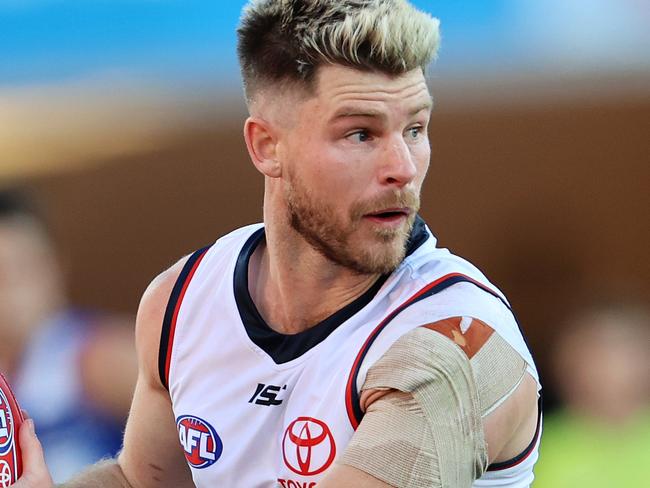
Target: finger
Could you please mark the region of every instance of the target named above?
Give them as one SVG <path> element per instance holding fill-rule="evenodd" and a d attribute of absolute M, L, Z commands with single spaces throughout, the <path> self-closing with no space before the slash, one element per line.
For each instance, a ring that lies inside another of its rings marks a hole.
<path fill-rule="evenodd" d="M 42 446 L 35 433 L 34 424 L 33 419 L 28 419 L 23 422 L 19 432 L 19 441 L 23 465 L 23 473 L 20 479 L 14 486 L 18 488 L 47 488 L 53 486 L 53 484 L 45 462 Z"/>

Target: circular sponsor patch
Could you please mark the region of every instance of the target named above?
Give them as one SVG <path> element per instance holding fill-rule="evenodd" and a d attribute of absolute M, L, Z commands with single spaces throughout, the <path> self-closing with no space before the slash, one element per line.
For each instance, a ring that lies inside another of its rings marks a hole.
<path fill-rule="evenodd" d="M 0 456 L 7 454 L 13 446 L 13 440 L 14 426 L 13 415 L 7 397 L 2 389 L 0 387 Z"/>
<path fill-rule="evenodd" d="M 198 417 L 189 415 L 178 416 L 176 423 L 179 434 L 179 440 L 184 450 L 186 459 L 189 465 L 194 468 L 199 469 L 207 468 L 216 462 L 221 456 L 223 449 L 223 444 L 215 429 L 206 421 Z"/>
<path fill-rule="evenodd" d="M 336 448 L 334 438 L 329 428 L 325 422 L 311 417 L 300 417 L 289 424 L 284 435 L 282 446 L 284 461 L 287 467 L 297 474 L 305 476 L 312 476 L 322 473 L 332 464 L 336 454 Z"/>
<path fill-rule="evenodd" d="M 14 481 L 12 477 L 13 473 L 9 464 L 3 460 L 0 460 L 0 487 L 5 488 L 9 487 Z"/>
<path fill-rule="evenodd" d="M 17 443 L 16 435 L 23 420 L 22 414 L 11 390 L 3 375 L 0 373 L 0 488 L 4 488 L 10 486 L 17 480 L 21 473 L 22 466 L 19 447 Z"/>

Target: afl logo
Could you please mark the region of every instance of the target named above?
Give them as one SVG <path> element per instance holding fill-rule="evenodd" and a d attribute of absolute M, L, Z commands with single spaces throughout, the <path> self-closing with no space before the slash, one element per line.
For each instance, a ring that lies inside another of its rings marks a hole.
<path fill-rule="evenodd" d="M 11 410 L 9 406 L 9 403 L 2 389 L 0 389 L 0 456 L 4 455 L 11 450 L 13 443 L 12 444 L 13 436 L 14 424 Z"/>
<path fill-rule="evenodd" d="M 199 469 L 207 468 L 216 462 L 221 456 L 223 449 L 223 445 L 221 440 L 212 426 L 207 422 L 197 417 L 189 415 L 184 415 L 177 418 L 177 426 L 180 442 L 184 449 L 186 459 L 190 466 Z"/>
<path fill-rule="evenodd" d="M 322 473 L 332 464 L 336 454 L 336 448 L 334 438 L 328 426 L 322 421 L 309 417 L 300 417 L 289 424 L 285 432 L 282 445 L 284 461 L 287 467 L 296 474 L 307 476 L 312 476 Z"/>

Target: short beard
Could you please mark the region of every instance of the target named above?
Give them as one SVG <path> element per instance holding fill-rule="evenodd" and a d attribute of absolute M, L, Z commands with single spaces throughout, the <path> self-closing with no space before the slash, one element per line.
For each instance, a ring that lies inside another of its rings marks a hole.
<path fill-rule="evenodd" d="M 289 180 L 285 188 L 285 197 L 287 205 L 288 220 L 292 228 L 306 240 L 313 248 L 330 261 L 362 275 L 377 274 L 388 274 L 394 271 L 404 258 L 406 253 L 406 247 L 419 205 L 419 198 L 413 191 L 393 190 L 372 200 L 355 204 L 350 213 L 350 223 L 338 222 L 334 206 L 324 202 L 316 201 L 305 187 L 294 177 Z M 355 249 L 350 240 L 359 228 L 364 215 L 386 208 L 401 208 L 408 207 L 413 210 L 404 226 L 397 229 L 376 229 L 373 242 L 360 242 Z"/>

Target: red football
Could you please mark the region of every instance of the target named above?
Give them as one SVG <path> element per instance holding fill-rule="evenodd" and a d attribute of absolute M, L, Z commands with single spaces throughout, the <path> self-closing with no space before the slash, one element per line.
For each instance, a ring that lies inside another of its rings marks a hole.
<path fill-rule="evenodd" d="M 20 475 L 22 470 L 22 463 L 17 436 L 21 425 L 24 419 L 21 410 L 9 385 L 4 377 L 0 372 L 0 487 L 7 487 L 14 483 Z"/>

